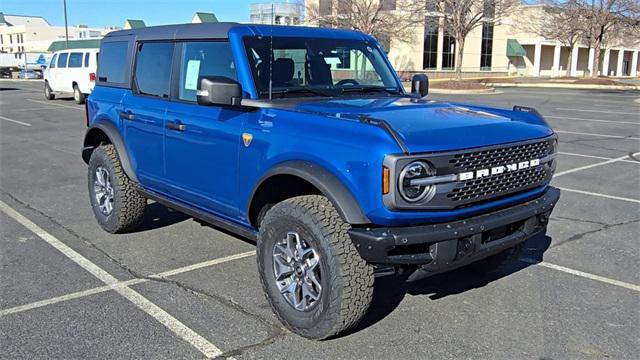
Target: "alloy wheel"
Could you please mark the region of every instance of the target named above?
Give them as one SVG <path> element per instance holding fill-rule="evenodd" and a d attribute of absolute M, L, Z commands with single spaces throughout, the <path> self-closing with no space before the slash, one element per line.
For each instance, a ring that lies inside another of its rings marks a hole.
<path fill-rule="evenodd" d="M 110 175 L 107 169 L 101 166 L 98 166 L 95 171 L 94 186 L 94 196 L 97 204 L 102 214 L 106 216 L 110 215 L 113 211 L 114 191 L 112 184 Z"/>

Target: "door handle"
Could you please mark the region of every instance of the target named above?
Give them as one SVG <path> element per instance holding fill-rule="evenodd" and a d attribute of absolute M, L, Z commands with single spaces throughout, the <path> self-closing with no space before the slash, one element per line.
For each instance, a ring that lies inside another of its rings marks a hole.
<path fill-rule="evenodd" d="M 169 122 L 166 124 L 166 128 L 168 129 L 175 130 L 181 132 L 185 131 L 186 129 L 186 125 L 183 124 L 178 122 Z"/>
<path fill-rule="evenodd" d="M 120 112 L 120 118 L 126 120 L 135 120 L 135 116 L 132 112 L 127 110 L 127 111 Z"/>

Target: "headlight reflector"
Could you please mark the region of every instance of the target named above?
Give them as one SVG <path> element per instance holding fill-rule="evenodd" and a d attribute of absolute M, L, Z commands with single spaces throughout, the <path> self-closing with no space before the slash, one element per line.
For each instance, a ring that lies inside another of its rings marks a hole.
<path fill-rule="evenodd" d="M 398 184 L 398 189 L 403 199 L 408 202 L 413 203 L 421 201 L 428 197 L 432 197 L 435 192 L 435 185 L 412 185 L 410 181 L 433 176 L 435 175 L 435 169 L 428 163 L 424 161 L 413 161 L 404 167 L 400 174 Z"/>

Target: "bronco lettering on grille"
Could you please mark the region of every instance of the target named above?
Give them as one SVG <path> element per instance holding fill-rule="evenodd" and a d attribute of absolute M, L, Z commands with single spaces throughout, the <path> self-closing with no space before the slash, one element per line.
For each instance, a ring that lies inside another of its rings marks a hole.
<path fill-rule="evenodd" d="M 478 170 L 460 173 L 458 175 L 458 181 L 464 181 L 482 178 L 487 177 L 494 175 L 498 175 L 507 172 L 512 172 L 534 167 L 539 166 L 540 164 L 540 159 L 531 159 L 533 160 L 524 161 L 516 163 L 499 166 L 486 169 L 478 169 Z"/>

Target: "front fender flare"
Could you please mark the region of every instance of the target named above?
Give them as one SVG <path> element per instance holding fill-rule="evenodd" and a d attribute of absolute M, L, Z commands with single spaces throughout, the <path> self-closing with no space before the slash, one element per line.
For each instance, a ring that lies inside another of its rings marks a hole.
<path fill-rule="evenodd" d="M 340 215 L 347 223 L 354 224 L 367 224 L 372 223 L 362 211 L 358 203 L 352 194 L 344 184 L 335 176 L 321 166 L 305 161 L 289 161 L 277 165 L 265 173 L 252 191 L 246 210 L 248 214 L 256 192 L 264 182 L 271 177 L 277 175 L 293 175 L 301 178 L 307 181 L 317 188 L 320 192 L 330 200 Z"/>
<path fill-rule="evenodd" d="M 91 154 L 97 145 L 93 140 L 98 133 L 102 131 L 109 140 L 109 141 L 115 148 L 121 164 L 126 175 L 133 181 L 137 183 L 138 181 L 137 177 L 130 160 L 127 148 L 119 130 L 114 123 L 107 121 L 97 121 L 88 128 L 84 137 L 82 152 L 82 159 L 88 164 Z"/>

